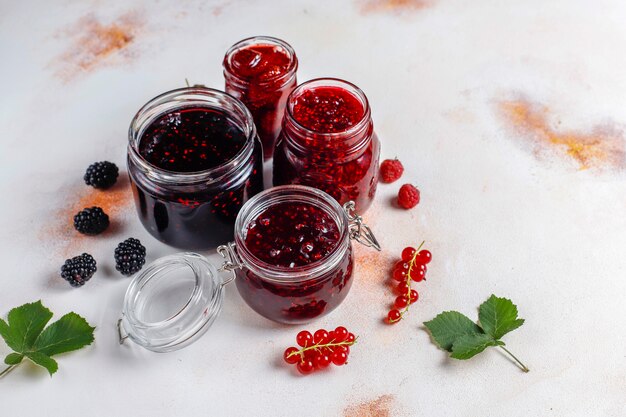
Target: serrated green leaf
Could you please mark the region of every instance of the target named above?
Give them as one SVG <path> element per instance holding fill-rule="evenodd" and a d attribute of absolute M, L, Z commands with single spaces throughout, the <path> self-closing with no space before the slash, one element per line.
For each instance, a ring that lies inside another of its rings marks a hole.
<path fill-rule="evenodd" d="M 484 334 L 476 334 L 474 335 L 467 335 L 459 337 L 454 343 L 452 349 L 451 357 L 455 359 L 466 360 L 485 350 L 487 347 L 499 345 L 503 343 L 493 339 L 490 335 Z"/>
<path fill-rule="evenodd" d="M 517 319 L 518 312 L 517 308 L 509 299 L 497 297 L 494 295 L 490 295 L 492 296 L 479 307 L 479 321 L 485 333 L 491 335 L 493 339 L 499 339 L 507 333 L 519 327 L 524 323 L 524 319 Z"/>
<path fill-rule="evenodd" d="M 39 365 L 47 369 L 51 377 L 58 369 L 58 365 L 56 361 L 48 356 L 42 353 L 38 352 L 30 352 L 25 355 L 31 360 L 38 365 Z"/>
<path fill-rule="evenodd" d="M 25 304 L 10 311 L 8 315 L 8 324 L 3 321 L 0 324 L 0 333 L 3 337 L 10 348 L 17 352 L 23 352 L 31 348 L 35 341 L 51 318 L 53 314 L 51 311 L 42 305 L 41 301 Z"/>
<path fill-rule="evenodd" d="M 33 346 L 33 350 L 41 353 L 47 356 L 50 356 L 79 349 L 92 343 L 94 339 L 93 332 L 95 328 L 89 325 L 86 320 L 74 312 L 70 312 L 46 328 L 40 335 Z"/>
<path fill-rule="evenodd" d="M 444 349 L 450 352 L 452 351 L 453 343 L 462 336 L 469 335 L 478 335 L 483 334 L 482 329 L 464 315 L 455 311 L 448 311 L 441 313 L 433 319 L 423 324 L 429 329 L 433 338 L 440 348 Z"/>
<path fill-rule="evenodd" d="M 20 363 L 23 359 L 24 355 L 17 353 L 12 353 L 8 355 L 7 355 L 4 361 L 6 365 L 16 365 Z"/>

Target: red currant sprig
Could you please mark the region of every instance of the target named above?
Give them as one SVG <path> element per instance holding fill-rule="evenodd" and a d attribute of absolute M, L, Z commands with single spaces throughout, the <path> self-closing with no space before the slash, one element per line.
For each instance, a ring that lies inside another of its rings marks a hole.
<path fill-rule="evenodd" d="M 319 329 L 313 334 L 305 330 L 298 333 L 296 337 L 296 342 L 302 348 L 290 347 L 285 350 L 283 357 L 286 362 L 290 364 L 296 364 L 298 371 L 302 374 L 309 374 L 316 370 L 320 370 L 327 367 L 332 363 L 335 365 L 340 366 L 347 363 L 350 347 L 356 343 L 357 337 L 342 326 L 338 326 L 335 330 L 329 332 L 324 329 Z"/>
<path fill-rule="evenodd" d="M 426 265 L 431 261 L 432 257 L 431 253 L 427 250 L 420 250 L 425 242 L 423 241 L 417 249 L 410 247 L 406 247 L 402 252 L 401 259 L 394 267 L 392 275 L 393 279 L 400 282 L 396 287 L 399 294 L 395 299 L 394 306 L 389 312 L 387 318 L 388 323 L 393 324 L 401 320 L 404 315 L 409 311 L 409 306 L 417 301 L 419 296 L 418 292 L 410 287 L 413 281 L 418 282 L 426 279 L 425 277 L 427 269 Z"/>

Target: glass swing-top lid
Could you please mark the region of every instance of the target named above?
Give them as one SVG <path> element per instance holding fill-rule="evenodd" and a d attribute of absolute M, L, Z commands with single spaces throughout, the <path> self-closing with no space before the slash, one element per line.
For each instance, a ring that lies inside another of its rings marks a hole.
<path fill-rule="evenodd" d="M 158 259 L 137 275 L 128 287 L 124 301 L 122 318 L 117 322 L 121 344 L 128 338 L 148 350 L 158 352 L 167 352 L 177 350 L 191 344 L 204 334 L 221 312 L 225 285 L 216 267 L 201 255 L 193 253 L 179 253 Z"/>

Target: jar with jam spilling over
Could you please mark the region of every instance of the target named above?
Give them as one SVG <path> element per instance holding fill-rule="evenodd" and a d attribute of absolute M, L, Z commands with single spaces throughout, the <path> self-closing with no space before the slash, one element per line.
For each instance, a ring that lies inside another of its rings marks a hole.
<path fill-rule="evenodd" d="M 170 351 L 185 346 L 206 331 L 221 310 L 224 286 L 233 281 L 245 302 L 260 315 L 279 323 L 306 323 L 330 313 L 344 300 L 352 285 L 354 264 L 351 240 L 381 250 L 371 231 L 353 211 L 355 205 L 349 201 L 343 208 L 328 194 L 311 187 L 292 185 L 272 188 L 257 195 L 246 203 L 237 217 L 233 242 L 220 246 L 217 250 L 225 259 L 219 270 L 201 255 L 190 253 L 172 255 L 155 261 L 136 276 L 127 290 L 122 317 L 118 323 L 121 343 L 128 337 L 142 346 L 155 351 Z M 220 272 L 227 274 L 223 280 Z"/>
<path fill-rule="evenodd" d="M 223 92 L 202 87 L 176 89 L 156 97 L 139 110 L 130 126 L 127 164 L 138 215 L 145 228 L 160 241 L 179 248 L 201 250 L 214 248 L 232 237 L 236 218 L 245 202 L 263 189 L 262 150 L 250 112 L 240 101 Z"/>
<path fill-rule="evenodd" d="M 373 201 L 378 181 L 378 165 L 380 150 L 380 142 L 374 130 L 367 98 L 359 88 L 343 80 L 326 78 L 311 80 L 300 85 L 289 96 L 283 121 L 282 130 L 275 148 L 273 172 L 273 185 L 300 184 L 311 186 L 322 190 L 331 195 L 341 204 L 351 201 L 355 203 L 357 212 L 364 212 Z"/>
<path fill-rule="evenodd" d="M 241 100 L 251 112 L 264 149 L 264 159 L 269 159 L 273 156 L 275 142 L 280 132 L 286 102 L 289 95 L 297 85 L 296 74 L 298 63 L 295 52 L 291 46 L 282 40 L 272 37 L 258 36 L 243 40 L 235 44 L 227 51 L 223 63 L 226 92 Z"/>

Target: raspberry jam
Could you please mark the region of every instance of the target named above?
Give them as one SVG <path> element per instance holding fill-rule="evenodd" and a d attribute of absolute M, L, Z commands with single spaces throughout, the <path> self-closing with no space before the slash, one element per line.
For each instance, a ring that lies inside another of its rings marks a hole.
<path fill-rule="evenodd" d="M 268 190 L 251 200 L 250 209 L 243 208 L 237 221 L 235 239 L 238 253 L 245 266 L 237 272 L 236 285 L 243 299 L 258 313 L 274 321 L 285 323 L 304 323 L 328 313 L 337 307 L 346 296 L 352 283 L 353 259 L 346 213 L 332 197 L 316 189 L 298 186 L 284 186 Z"/>
<path fill-rule="evenodd" d="M 282 130 L 275 148 L 273 175 L 273 185 L 302 184 L 321 189 L 332 196 L 341 204 L 351 201 L 355 202 L 357 211 L 364 212 L 371 204 L 375 195 L 378 179 L 377 170 L 380 151 L 380 143 L 374 130 L 368 100 L 359 88 L 345 81 L 334 79 L 318 79 L 303 83 L 293 91 L 288 100 Z"/>
<path fill-rule="evenodd" d="M 274 145 L 280 131 L 284 111 L 288 96 L 296 86 L 297 59 L 293 48 L 284 41 L 270 37 L 254 37 L 239 42 L 231 47 L 227 52 L 223 62 L 226 92 L 243 101 L 251 112 L 261 140 L 263 145 L 265 159 L 271 158 L 274 151 Z"/>
<path fill-rule="evenodd" d="M 194 87 L 171 91 L 155 98 L 140 110 L 131 124 L 128 157 L 128 168 L 138 213 L 143 225 L 154 237 L 170 245 L 187 249 L 211 249 L 232 238 L 236 216 L 244 203 L 263 188 L 261 148 L 250 113 L 241 102 L 224 93 L 206 88 Z"/>

